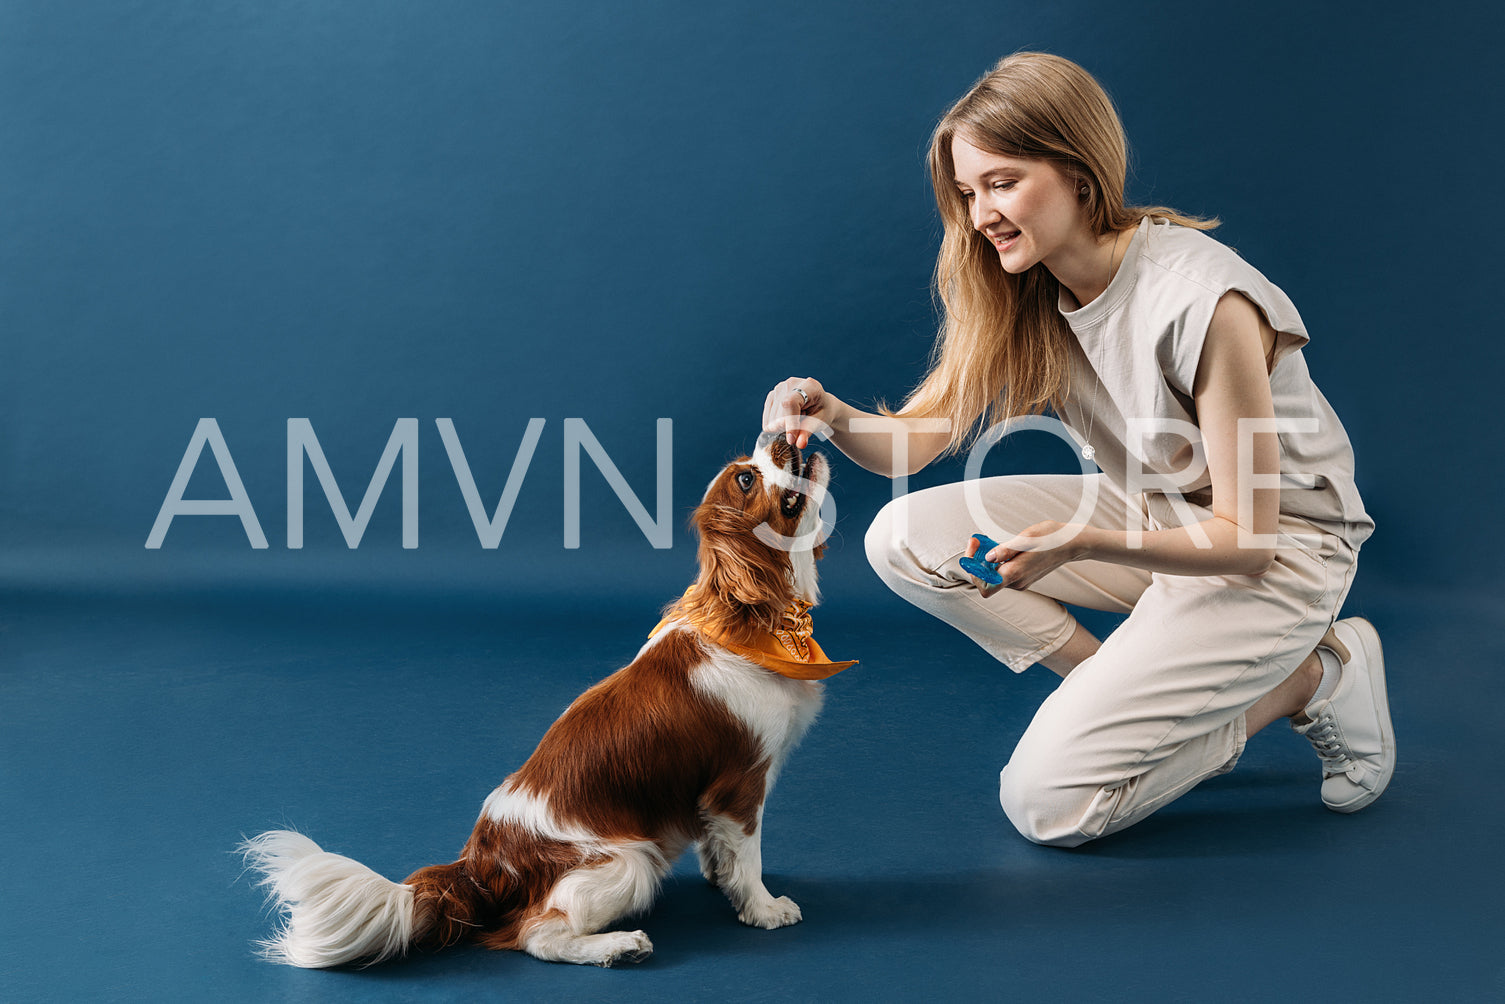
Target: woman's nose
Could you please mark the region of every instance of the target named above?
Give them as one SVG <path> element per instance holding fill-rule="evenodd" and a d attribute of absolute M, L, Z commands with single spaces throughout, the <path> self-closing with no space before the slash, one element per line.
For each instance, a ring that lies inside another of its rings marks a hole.
<path fill-rule="evenodd" d="M 995 207 L 986 199 L 982 197 L 975 197 L 972 203 L 971 210 L 971 218 L 974 229 L 981 231 L 1001 218 Z"/>

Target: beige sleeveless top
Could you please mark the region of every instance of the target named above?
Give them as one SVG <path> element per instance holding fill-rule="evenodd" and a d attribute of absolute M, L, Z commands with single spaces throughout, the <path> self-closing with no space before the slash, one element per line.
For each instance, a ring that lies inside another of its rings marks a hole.
<path fill-rule="evenodd" d="M 1218 299 L 1229 290 L 1239 290 L 1258 306 L 1277 335 L 1270 383 L 1279 430 L 1281 511 L 1324 525 L 1357 549 L 1375 526 L 1364 507 L 1355 483 L 1352 445 L 1337 415 L 1311 379 L 1301 349 L 1310 339 L 1296 308 L 1285 294 L 1232 250 L 1201 231 L 1145 217 L 1132 237 L 1121 265 L 1103 294 L 1077 310 L 1059 309 L 1078 339 L 1063 420 L 1093 445 L 1097 465 L 1118 484 L 1151 492 L 1172 484 L 1192 501 L 1210 503 L 1210 479 L 1204 462 L 1193 470 L 1193 441 L 1199 442 L 1192 389 L 1203 343 Z M 1151 482 L 1157 475 L 1168 480 L 1159 488 Z"/>

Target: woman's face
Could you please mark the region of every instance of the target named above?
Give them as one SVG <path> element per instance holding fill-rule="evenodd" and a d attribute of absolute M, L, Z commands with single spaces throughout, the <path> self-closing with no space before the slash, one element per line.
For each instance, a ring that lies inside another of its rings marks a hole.
<path fill-rule="evenodd" d="M 1042 261 L 1049 269 L 1052 261 L 1092 240 L 1086 221 L 1084 206 L 1071 180 L 1050 160 L 1009 157 L 977 148 L 957 133 L 951 144 L 956 186 L 967 205 L 973 227 L 988 237 L 997 251 L 1001 265 L 1009 273 L 1020 274 Z"/>

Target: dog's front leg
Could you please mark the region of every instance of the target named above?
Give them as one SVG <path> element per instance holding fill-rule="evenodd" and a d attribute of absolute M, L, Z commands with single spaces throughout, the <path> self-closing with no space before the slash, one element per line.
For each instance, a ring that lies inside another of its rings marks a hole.
<path fill-rule="evenodd" d="M 751 926 L 773 929 L 798 923 L 803 918 L 800 909 L 789 897 L 773 897 L 763 884 L 761 870 L 761 830 L 762 810 L 761 805 L 750 827 L 728 816 L 710 814 L 706 819 L 706 833 L 698 848 L 703 873 L 723 890 L 736 910 L 740 921 Z"/>
<path fill-rule="evenodd" d="M 694 845 L 701 873 L 708 883 L 719 886 L 718 872 L 720 867 L 715 856 L 717 852 L 717 844 L 708 836 Z"/>

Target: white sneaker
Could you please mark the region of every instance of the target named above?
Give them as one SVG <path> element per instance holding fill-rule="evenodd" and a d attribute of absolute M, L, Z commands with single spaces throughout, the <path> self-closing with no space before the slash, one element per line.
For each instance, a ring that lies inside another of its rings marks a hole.
<path fill-rule="evenodd" d="M 1368 805 L 1382 794 L 1392 777 L 1396 760 L 1395 740 L 1389 712 L 1381 644 L 1375 629 L 1365 618 L 1353 617 L 1338 621 L 1317 646 L 1334 652 L 1342 664 L 1340 679 L 1330 697 L 1310 703 L 1291 723 L 1294 730 L 1311 741 L 1323 763 L 1322 800 L 1333 811 L 1352 813 Z"/>

